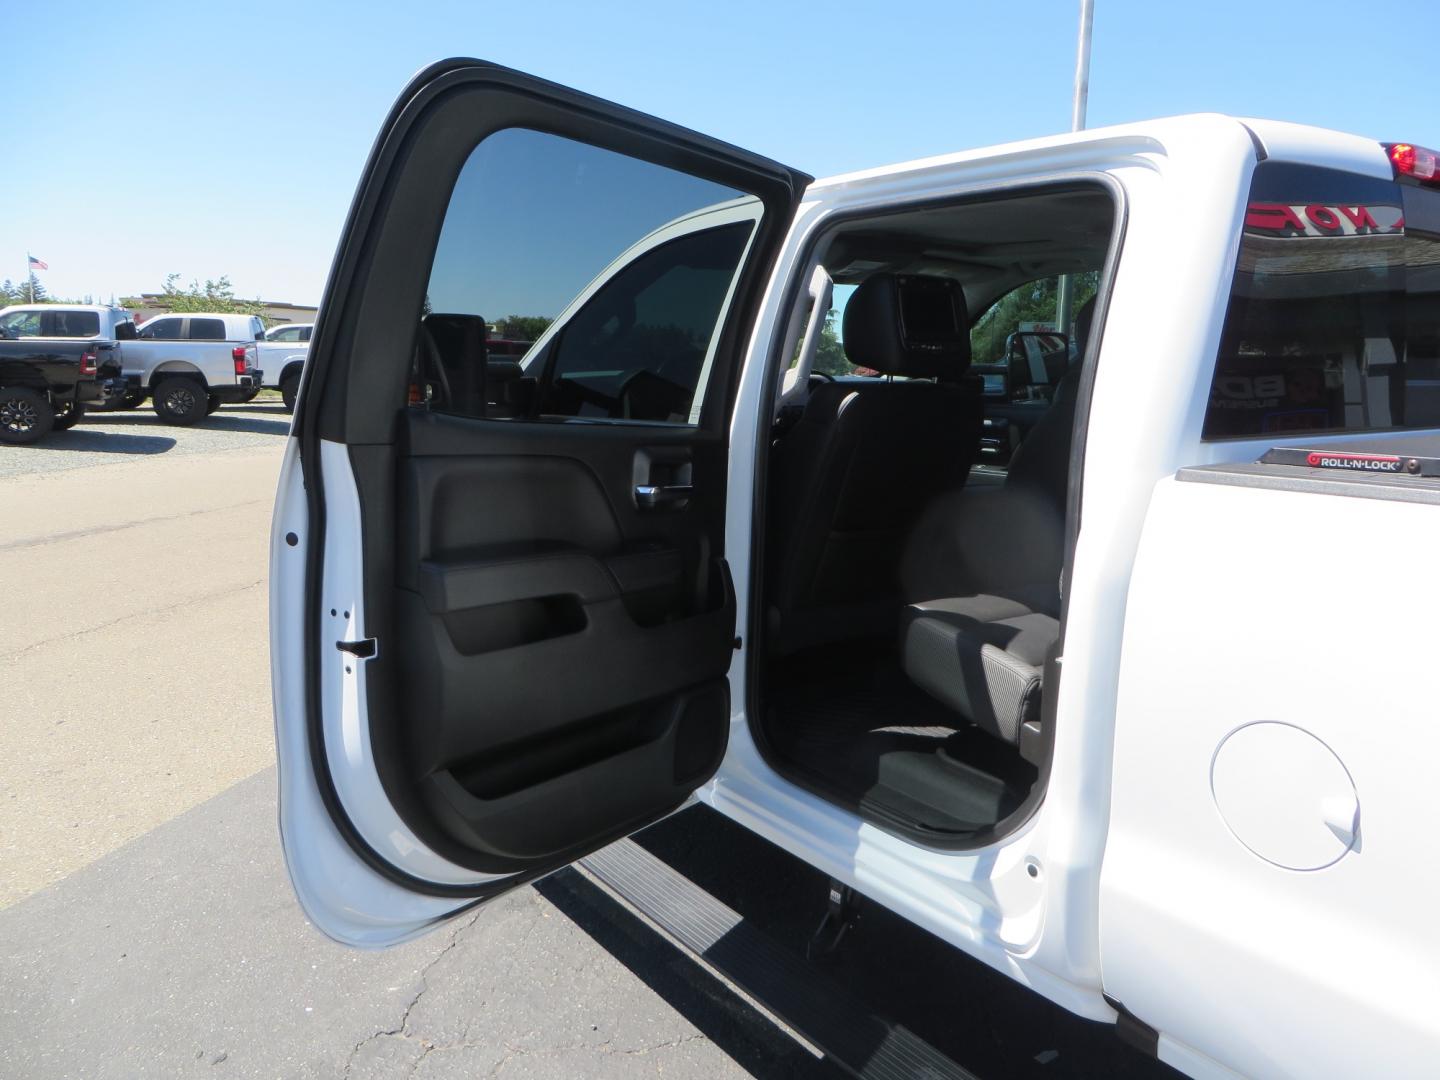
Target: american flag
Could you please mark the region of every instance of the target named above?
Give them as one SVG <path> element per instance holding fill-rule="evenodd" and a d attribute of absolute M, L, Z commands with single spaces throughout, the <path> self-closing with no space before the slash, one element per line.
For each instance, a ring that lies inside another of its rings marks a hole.
<path fill-rule="evenodd" d="M 45 262 L 33 256 L 27 255 L 29 268 L 32 269 L 48 270 L 48 263 Z"/>

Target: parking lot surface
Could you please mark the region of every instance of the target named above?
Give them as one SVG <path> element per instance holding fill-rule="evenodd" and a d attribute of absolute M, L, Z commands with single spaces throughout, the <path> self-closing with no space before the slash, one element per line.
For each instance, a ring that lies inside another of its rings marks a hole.
<path fill-rule="evenodd" d="M 839 1070 L 786 1033 L 727 982 L 671 945 L 577 869 L 561 871 L 393 951 L 366 954 L 335 946 L 306 923 L 287 884 L 277 838 L 266 616 L 268 520 L 289 417 L 272 404 L 225 409 L 195 429 L 163 428 L 150 413 L 102 414 L 76 431 L 0 454 L 0 570 L 15 617 L 0 623 L 0 671 L 8 752 L 0 756 L 0 1077 L 228 1076 L 233 1077 L 831 1077 Z M 825 971 L 984 1076 L 1173 1076 L 1118 1043 L 1109 1029 L 1071 1017 L 877 908 Z M 813 871 L 705 810 L 686 810 L 639 839 L 789 947 L 800 949 L 822 910 L 825 883 Z"/>

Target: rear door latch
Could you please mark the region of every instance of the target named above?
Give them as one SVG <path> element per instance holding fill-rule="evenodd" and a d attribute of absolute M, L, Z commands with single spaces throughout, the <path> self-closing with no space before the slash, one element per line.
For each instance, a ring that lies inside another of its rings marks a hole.
<path fill-rule="evenodd" d="M 335 642 L 337 650 L 350 654 L 359 659 L 367 660 L 376 656 L 378 651 L 378 643 L 374 637 L 351 641 L 339 641 Z"/>

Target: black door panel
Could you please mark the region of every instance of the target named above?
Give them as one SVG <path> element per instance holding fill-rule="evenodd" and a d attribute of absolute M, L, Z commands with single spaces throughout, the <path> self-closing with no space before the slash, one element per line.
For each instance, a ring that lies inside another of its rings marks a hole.
<path fill-rule="evenodd" d="M 691 429 L 638 425 L 497 422 L 412 411 L 407 414 L 397 489 L 394 647 L 388 650 L 404 713 L 403 736 L 410 780 L 449 839 L 480 855 L 468 861 L 499 872 L 513 861 L 555 856 L 581 842 L 599 814 L 618 821 L 657 816 L 684 799 L 697 779 L 718 765 L 728 724 L 727 671 L 735 625 L 734 597 L 725 567 L 712 548 L 709 525 L 724 518 L 725 461 L 718 441 Z M 687 501 L 659 513 L 636 502 L 635 481 L 673 476 L 686 480 Z M 537 799 L 548 805 L 559 792 L 565 812 L 529 813 Z"/>

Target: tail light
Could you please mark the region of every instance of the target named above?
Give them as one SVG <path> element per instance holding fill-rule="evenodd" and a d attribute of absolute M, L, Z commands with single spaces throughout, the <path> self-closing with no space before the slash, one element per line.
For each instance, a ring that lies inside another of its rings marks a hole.
<path fill-rule="evenodd" d="M 232 355 L 234 362 L 234 370 L 237 375 L 245 374 L 249 366 L 247 350 L 246 346 L 235 346 L 232 350 Z"/>
<path fill-rule="evenodd" d="M 80 362 L 79 371 L 81 375 L 94 375 L 98 373 L 98 354 L 92 350 L 85 350 L 80 357 Z"/>
<path fill-rule="evenodd" d="M 1386 149 L 1397 176 L 1406 176 L 1422 182 L 1440 183 L 1440 154 L 1433 150 L 1407 143 L 1386 144 Z"/>

